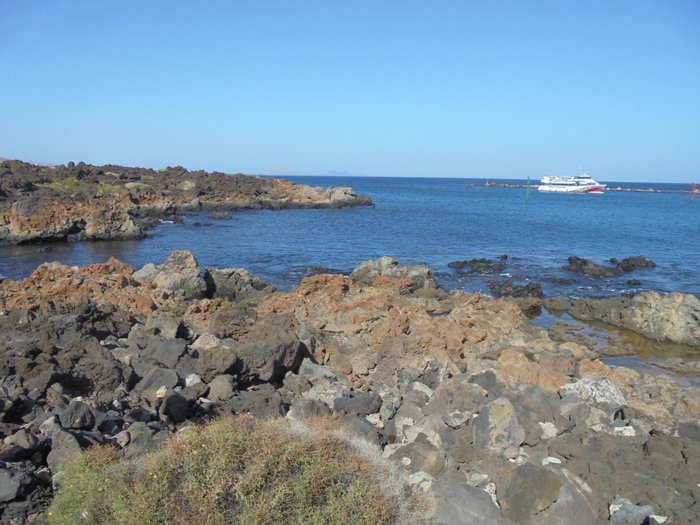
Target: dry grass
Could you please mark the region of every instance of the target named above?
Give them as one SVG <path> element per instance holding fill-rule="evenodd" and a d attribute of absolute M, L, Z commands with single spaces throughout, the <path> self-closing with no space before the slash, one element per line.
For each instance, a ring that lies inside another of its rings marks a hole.
<path fill-rule="evenodd" d="M 105 447 L 94 448 L 83 454 L 62 472 L 60 485 L 45 519 L 52 525 L 77 524 L 81 523 L 139 525 L 172 524 L 176 525 L 263 524 L 273 523 L 358 524 L 410 523 L 419 517 L 419 499 L 408 492 L 401 477 L 378 459 L 378 454 L 365 449 L 333 424 L 316 420 L 306 426 L 281 420 L 267 422 L 248 417 L 227 418 L 201 427 L 193 427 L 172 439 L 168 444 L 136 461 L 119 461 L 113 448 Z"/>

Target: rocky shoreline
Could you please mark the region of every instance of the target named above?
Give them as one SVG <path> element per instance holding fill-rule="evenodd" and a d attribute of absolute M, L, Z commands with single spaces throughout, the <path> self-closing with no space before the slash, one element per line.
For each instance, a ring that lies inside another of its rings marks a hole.
<path fill-rule="evenodd" d="M 174 220 L 182 213 L 205 210 L 221 213 L 234 210 L 256 209 L 335 208 L 371 205 L 371 199 L 345 187 L 324 189 L 295 184 L 285 180 L 241 175 L 229 175 L 217 172 L 189 171 L 181 167 L 173 167 L 157 170 L 110 165 L 94 166 L 82 163 L 57 166 L 43 166 L 17 161 L 6 160 L 0 163 L 0 245 L 84 240 L 141 238 L 160 220 Z"/>
<path fill-rule="evenodd" d="M 608 368 L 594 351 L 563 333 L 556 337 L 530 323 L 518 298 L 491 298 L 438 288 L 427 266 L 402 266 L 388 256 L 361 264 L 349 275 L 311 276 L 290 292 L 278 292 L 243 269 L 201 269 L 190 252 L 175 252 L 162 264 L 135 269 L 116 260 L 81 268 L 46 262 L 25 280 L 0 282 L 0 522 L 29 524 L 39 517 L 65 462 L 73 455 L 96 444 L 111 444 L 126 458 L 138 457 L 187 425 L 222 415 L 248 413 L 260 418 L 332 417 L 381 449 L 385 458 L 408 472 L 412 485 L 434 503 L 428 522 L 520 524 L 657 523 L 687 524 L 700 522 L 700 399 L 697 389 L 682 386 L 665 377 L 646 376 L 625 367 Z M 645 294 L 611 300 L 556 300 L 556 305 L 576 316 L 597 318 L 660 340 L 678 341 L 700 351 L 697 297 L 680 294 Z"/>

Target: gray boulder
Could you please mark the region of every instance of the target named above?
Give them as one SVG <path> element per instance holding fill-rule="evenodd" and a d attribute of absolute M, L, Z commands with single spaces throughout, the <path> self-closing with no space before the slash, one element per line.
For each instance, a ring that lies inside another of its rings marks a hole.
<path fill-rule="evenodd" d="M 72 400 L 64 411 L 59 416 L 61 424 L 65 429 L 91 429 L 95 424 L 95 417 L 90 407 L 81 401 L 77 400 Z"/>
<path fill-rule="evenodd" d="M 165 417 L 170 421 L 176 424 L 186 420 L 190 412 L 190 403 L 184 396 L 174 391 L 169 389 L 163 398 L 160 408 L 160 415 Z"/>
<path fill-rule="evenodd" d="M 28 473 L 10 468 L 0 468 L 0 503 L 7 503 L 21 496 L 24 488 L 31 482 L 31 477 Z"/>
<path fill-rule="evenodd" d="M 234 376 L 227 374 L 223 374 L 215 377 L 209 384 L 209 397 L 213 400 L 225 401 L 232 398 L 238 387 L 238 381 Z"/>
<path fill-rule="evenodd" d="M 473 421 L 473 441 L 475 446 L 485 449 L 494 454 L 508 458 L 513 458 L 517 456 L 519 451 L 519 446 L 525 438 L 525 432 L 519 423 L 513 406 L 507 398 L 502 397 L 495 400 L 484 408 Z"/>
<path fill-rule="evenodd" d="M 599 379 L 581 378 L 574 382 L 563 385 L 559 390 L 559 394 L 563 398 L 569 395 L 573 395 L 585 402 L 608 412 L 617 410 L 626 406 L 626 400 L 624 394 L 608 379 Z"/>
<path fill-rule="evenodd" d="M 180 293 L 187 299 L 198 299 L 203 298 L 207 290 L 206 282 L 201 275 L 200 267 L 191 252 L 187 251 L 175 251 L 168 258 L 158 269 L 152 277 L 152 280 L 157 287 L 170 293 Z"/>
<path fill-rule="evenodd" d="M 419 265 L 411 266 L 399 265 L 397 260 L 393 258 L 385 256 L 375 260 L 366 261 L 357 266 L 350 274 L 350 279 L 357 283 L 365 285 L 371 285 L 375 278 L 379 276 L 383 276 L 392 279 L 408 279 L 411 284 L 403 288 L 401 292 L 405 294 L 412 294 L 417 293 L 426 294 L 430 296 L 442 296 L 446 295 L 443 291 L 438 289 L 433 273 L 427 265 Z"/>
<path fill-rule="evenodd" d="M 203 349 L 198 351 L 198 357 L 194 362 L 194 371 L 200 376 L 203 381 L 208 382 L 218 375 L 231 373 L 235 371 L 239 360 L 236 351 L 236 347 L 233 343 L 229 344 L 222 343 L 218 346 L 211 348 Z"/>
<path fill-rule="evenodd" d="M 564 266 L 563 269 L 582 274 L 582 275 L 598 277 L 614 277 L 619 275 L 623 272 L 617 267 L 613 268 L 594 263 L 592 261 L 575 256 L 570 256 L 568 259 L 568 265 Z"/>
<path fill-rule="evenodd" d="M 263 316 L 239 339 L 239 343 L 236 347 L 236 353 L 240 361 L 240 374 L 243 379 L 250 382 L 259 381 L 274 381 L 282 379 L 287 371 L 297 369 L 303 357 L 302 352 L 302 346 L 295 333 L 292 317 L 285 314 Z"/>
<path fill-rule="evenodd" d="M 151 358 L 169 368 L 175 368 L 179 359 L 185 354 L 187 345 L 186 341 L 179 339 L 167 339 L 161 336 L 154 336 L 149 338 L 145 348 L 144 348 L 141 355 Z"/>
<path fill-rule="evenodd" d="M 63 430 L 58 429 L 52 434 L 51 445 L 51 450 L 46 459 L 48 465 L 52 472 L 56 473 L 65 463 L 71 459 L 81 451 L 81 447 L 77 439 L 73 434 Z"/>
<path fill-rule="evenodd" d="M 140 381 L 135 385 L 135 390 L 145 391 L 150 390 L 156 390 L 161 387 L 173 388 L 180 383 L 180 379 L 176 371 L 168 369 L 156 367 L 153 367 L 148 370 Z"/>
<path fill-rule="evenodd" d="M 205 276 L 209 282 L 209 288 L 214 297 L 218 297 L 227 299 L 231 301 L 236 301 L 265 294 L 271 293 L 275 291 L 275 287 L 268 285 L 247 270 L 240 268 L 224 268 L 220 269 L 212 268 L 207 268 L 207 273 Z"/>
<path fill-rule="evenodd" d="M 504 515 L 517 524 L 529 525 L 537 515 L 546 510 L 556 502 L 559 496 L 561 481 L 556 474 L 543 468 L 537 467 L 529 463 L 525 463 L 513 471 L 507 470 L 502 473 L 497 480 L 497 498 Z"/>

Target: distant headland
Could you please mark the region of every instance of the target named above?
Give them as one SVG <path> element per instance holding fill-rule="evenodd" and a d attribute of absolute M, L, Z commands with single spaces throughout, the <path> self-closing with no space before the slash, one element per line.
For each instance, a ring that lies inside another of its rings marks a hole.
<path fill-rule="evenodd" d="M 5 160 L 0 163 L 0 245 L 62 241 L 141 238 L 158 220 L 174 220 L 179 213 L 206 210 L 221 212 L 250 209 L 321 208 L 338 208 L 371 205 L 371 199 L 346 187 L 314 188 L 280 179 L 271 179 L 240 174 L 230 175 L 219 172 L 189 171 L 182 167 L 168 167 L 160 170 L 112 165 L 97 166 L 70 162 L 66 165 L 39 165 L 16 160 Z"/>

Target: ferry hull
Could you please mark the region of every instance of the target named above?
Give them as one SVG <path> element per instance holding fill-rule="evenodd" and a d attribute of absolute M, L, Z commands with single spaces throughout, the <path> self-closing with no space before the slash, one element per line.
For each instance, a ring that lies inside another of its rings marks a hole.
<path fill-rule="evenodd" d="M 541 185 L 538 187 L 538 191 L 545 192 L 569 193 L 592 194 L 602 194 L 604 190 L 604 186 L 593 186 L 585 187 L 581 186 L 575 187 L 551 186 L 545 185 Z"/>

